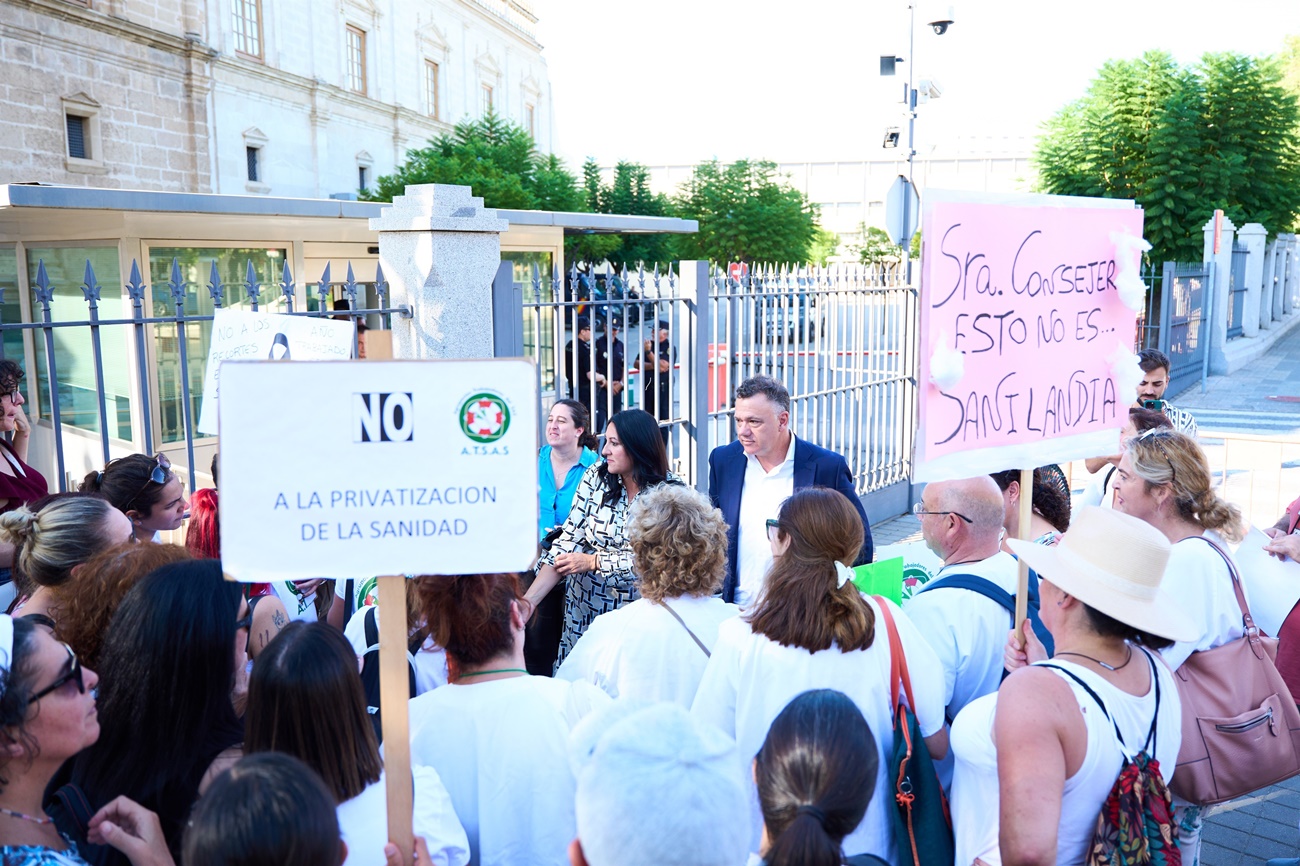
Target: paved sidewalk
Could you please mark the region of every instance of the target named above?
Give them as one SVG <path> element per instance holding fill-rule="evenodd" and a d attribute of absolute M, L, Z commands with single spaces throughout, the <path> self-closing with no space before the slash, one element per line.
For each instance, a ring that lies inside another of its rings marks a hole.
<path fill-rule="evenodd" d="M 1208 379 L 1206 392 L 1201 394 L 1199 382 L 1173 397 L 1175 404 L 1195 412 L 1198 408 L 1204 410 L 1255 411 L 1295 415 L 1300 426 L 1300 328 L 1296 328 L 1275 344 L 1268 353 L 1229 376 L 1213 376 Z M 1293 400 L 1273 400 L 1269 397 L 1291 397 Z"/>

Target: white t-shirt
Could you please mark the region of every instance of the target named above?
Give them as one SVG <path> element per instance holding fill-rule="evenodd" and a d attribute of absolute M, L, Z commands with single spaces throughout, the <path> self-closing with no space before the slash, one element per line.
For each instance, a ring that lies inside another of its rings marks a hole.
<path fill-rule="evenodd" d="M 693 703 L 692 713 L 735 738 L 746 769 L 762 746 L 772 722 L 792 699 L 805 691 L 826 688 L 842 691 L 859 707 L 875 736 L 880 752 L 876 792 L 861 825 L 844 840 L 843 850 L 850 856 L 869 852 L 894 863 L 896 857 L 887 809 L 892 807 L 888 775 L 893 726 L 890 702 L 890 657 L 888 637 L 875 600 L 867 598 L 877 618 L 875 640 L 868 650 L 844 652 L 835 647 L 814 653 L 798 647 L 784 646 L 753 631 L 743 618 L 728 619 L 719 627 L 718 640 Z M 944 727 L 943 678 L 938 659 L 910 620 L 889 601 L 907 661 L 921 732 L 928 737 Z M 752 851 L 758 850 L 763 822 L 751 771 L 744 773 L 749 782 L 752 811 Z"/>
<path fill-rule="evenodd" d="M 771 547 L 767 532 L 766 520 L 777 518 L 781 504 L 793 494 L 793 467 L 796 436 L 792 434 L 784 461 L 769 472 L 764 470 L 758 459 L 752 455 L 746 455 L 746 465 L 738 517 L 737 568 L 738 583 L 735 595 L 736 603 L 745 608 L 752 606 L 762 588 L 772 560 Z"/>
<path fill-rule="evenodd" d="M 1242 616 L 1235 595 L 1228 565 L 1216 550 L 1203 541 L 1191 536 L 1173 545 L 1161 588 L 1172 597 L 1200 628 L 1201 637 L 1195 641 L 1177 643 L 1161 652 L 1171 669 L 1177 670 L 1193 651 L 1207 650 L 1230 642 L 1244 635 Z M 1208 529 L 1202 534 L 1226 550 L 1226 542 L 1216 533 Z M 1243 593 L 1249 606 L 1249 594 L 1243 582 Z"/>
<path fill-rule="evenodd" d="M 439 774 L 468 838 L 475 866 L 513 866 L 517 864 L 568 866 L 568 845 L 575 836 L 575 780 L 568 761 L 567 740 L 572 727 L 586 714 L 610 700 L 606 694 L 588 683 L 560 681 L 545 677 L 523 676 L 468 685 L 450 684 L 410 700 L 411 762 L 433 767 Z"/>
<path fill-rule="evenodd" d="M 555 675 L 560 679 L 585 681 L 598 686 L 614 698 L 624 697 L 639 700 L 676 702 L 689 710 L 709 658 L 664 606 L 639 598 L 627 606 L 598 616 L 570 652 Z M 719 624 L 739 614 L 739 608 L 716 597 L 684 596 L 665 600 L 710 652 L 716 643 Z"/>
<path fill-rule="evenodd" d="M 447 663 L 444 650 L 433 642 L 432 637 L 427 637 L 420 649 L 414 656 L 414 667 L 416 682 L 416 694 L 419 695 L 448 683 Z M 372 607 L 366 606 L 358 609 L 345 626 L 344 634 L 351 644 L 358 657 L 364 656 L 367 646 L 365 630 L 365 614 Z M 376 627 L 378 627 L 380 612 L 378 606 L 374 607 Z"/>
<path fill-rule="evenodd" d="M 315 591 L 305 596 L 296 592 L 292 582 L 281 580 L 271 581 L 271 587 L 284 606 L 291 621 L 317 622 L 319 619 L 315 605 Z"/>
<path fill-rule="evenodd" d="M 413 810 L 413 828 L 415 835 L 425 838 L 433 863 L 439 866 L 465 866 L 471 857 L 465 832 L 455 814 L 450 798 L 437 773 L 432 768 L 415 765 L 412 769 L 414 787 Z M 382 773 L 380 779 L 356 796 L 336 807 L 342 837 L 348 848 L 348 855 L 343 866 L 384 866 L 386 860 L 383 850 L 388 841 L 385 779 Z"/>
<path fill-rule="evenodd" d="M 999 689 L 1003 670 L 1003 651 L 1012 620 L 1006 609 L 994 601 L 971 590 L 955 588 L 940 588 L 914 594 L 906 603 L 905 610 L 918 630 L 925 636 L 942 663 L 945 679 L 945 699 L 949 717 L 954 718 L 970 701 Z M 949 574 L 972 574 L 986 579 L 1015 596 L 1018 589 L 1018 563 L 1010 554 L 1001 551 L 980 562 L 945 565 L 930 583 L 935 584 Z"/>
<path fill-rule="evenodd" d="M 1106 508 L 1113 508 L 1113 482 L 1115 478 L 1117 467 L 1108 463 L 1098 472 L 1091 476 L 1087 485 L 1074 507 L 1095 506 Z"/>
<path fill-rule="evenodd" d="M 950 744 L 956 757 L 951 799 L 957 864 L 971 864 L 977 856 L 990 866 L 1000 866 L 999 833 L 1000 795 L 993 730 L 998 696 L 997 692 L 972 701 L 953 723 Z M 1072 689 L 1088 731 L 1087 753 L 1077 772 L 1065 781 L 1058 827 L 1057 866 L 1075 866 L 1085 861 L 1101 808 L 1119 775 L 1123 759 L 1111 722 L 1101 713 L 1095 701 L 1073 680 L 1054 670 Z M 1066 668 L 1084 680 L 1103 699 L 1107 711 L 1117 722 L 1131 757 L 1143 748 L 1156 709 L 1155 688 L 1138 697 L 1116 688 L 1090 669 L 1054 658 L 1050 663 Z M 1168 782 L 1181 745 L 1181 712 L 1174 680 L 1168 668 L 1157 660 L 1155 668 L 1161 687 L 1154 757 L 1159 761 Z M 1135 646 L 1133 664 L 1144 664 L 1143 651 Z"/>

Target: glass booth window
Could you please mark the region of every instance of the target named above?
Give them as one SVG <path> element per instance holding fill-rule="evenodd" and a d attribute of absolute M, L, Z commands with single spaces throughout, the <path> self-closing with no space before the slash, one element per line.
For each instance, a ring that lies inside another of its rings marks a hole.
<path fill-rule="evenodd" d="M 213 260 L 217 265 L 218 275 L 224 291 L 222 307 L 251 310 L 252 302 L 245 289 L 244 282 L 250 261 L 261 287 L 258 309 L 262 312 L 287 312 L 287 307 L 279 286 L 287 249 L 151 247 L 149 253 L 153 316 L 175 316 L 176 305 L 169 288 L 172 260 L 177 260 L 184 289 L 184 315 L 189 316 L 211 316 L 216 308 L 208 287 Z M 182 382 L 177 324 L 159 324 L 154 327 L 155 364 L 162 443 L 184 442 L 184 398 L 190 400 L 192 424 L 197 424 L 200 414 L 206 365 L 211 335 L 211 321 L 184 323 L 188 383 Z M 192 433 L 194 439 L 207 438 L 195 429 Z"/>
<path fill-rule="evenodd" d="M 22 321 L 21 304 L 18 292 L 18 263 L 16 249 L 12 247 L 0 247 L 0 289 L 3 293 L 3 299 L 0 303 L 0 323 L 18 323 Z M 3 356 L 24 365 L 25 361 L 22 330 L 8 330 L 3 332 L 0 346 Z M 24 385 L 24 391 L 29 386 Z"/>
<path fill-rule="evenodd" d="M 43 313 L 34 293 L 39 262 L 43 261 L 53 293 L 50 309 L 52 322 L 77 322 L 89 319 L 89 308 L 81 290 L 88 260 L 101 287 L 99 314 L 101 319 L 120 319 L 130 316 L 122 284 L 117 246 L 95 247 L 27 248 L 26 253 L 29 285 L 32 289 L 32 320 L 41 322 Z M 37 371 L 34 384 L 30 373 L 26 384 L 29 400 L 33 389 L 38 393 L 38 407 L 42 417 L 51 418 L 53 401 L 57 397 L 61 424 L 96 433 L 100 432 L 96 375 L 91 331 L 88 327 L 65 327 L 52 329 L 56 369 L 55 398 L 51 398 L 45 336 L 39 329 L 34 332 Z M 130 413 L 131 369 L 128 347 L 130 340 L 130 326 L 120 325 L 100 328 L 108 435 L 130 442 L 133 438 Z M 6 355 L 10 351 L 6 338 Z"/>

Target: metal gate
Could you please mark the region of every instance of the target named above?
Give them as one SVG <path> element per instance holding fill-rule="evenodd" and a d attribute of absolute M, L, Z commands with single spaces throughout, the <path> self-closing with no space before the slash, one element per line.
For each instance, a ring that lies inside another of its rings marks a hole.
<path fill-rule="evenodd" d="M 1249 253 L 1247 248 L 1235 240 L 1232 249 L 1228 301 L 1226 305 L 1228 313 L 1226 339 L 1232 339 L 1243 335 L 1243 307 L 1246 290 L 1245 272 Z"/>
<path fill-rule="evenodd" d="M 1213 273 L 1213 263 L 1198 263 L 1194 264 L 1165 262 L 1162 284 L 1160 348 L 1170 359 L 1168 394 L 1175 395 L 1204 377 L 1207 373 L 1209 336 L 1207 306 Z"/>

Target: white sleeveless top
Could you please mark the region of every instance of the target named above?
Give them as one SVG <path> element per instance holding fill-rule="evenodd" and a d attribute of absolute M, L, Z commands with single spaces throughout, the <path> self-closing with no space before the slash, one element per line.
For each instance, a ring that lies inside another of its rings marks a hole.
<path fill-rule="evenodd" d="M 1077 772 L 1065 781 L 1057 842 L 1057 866 L 1084 864 L 1100 811 L 1118 776 L 1126 755 L 1130 758 L 1143 749 L 1157 707 L 1154 687 L 1143 696 L 1133 696 L 1117 688 L 1086 667 L 1054 658 L 1048 663 L 1071 671 L 1096 692 L 1119 728 L 1127 748 L 1121 748 L 1112 725 L 1094 699 L 1072 678 L 1054 670 L 1073 690 L 1088 731 L 1087 754 Z M 969 866 L 976 857 L 993 866 L 999 866 L 999 798 L 996 749 L 992 734 L 997 694 L 974 701 L 953 721 L 951 743 L 955 759 L 952 799 L 957 866 Z M 1181 710 L 1173 675 L 1165 665 L 1157 661 L 1154 665 L 1160 693 L 1153 754 L 1167 783 L 1172 776 L 1181 743 Z M 1146 653 L 1135 646 L 1134 661 L 1139 664 Z"/>

